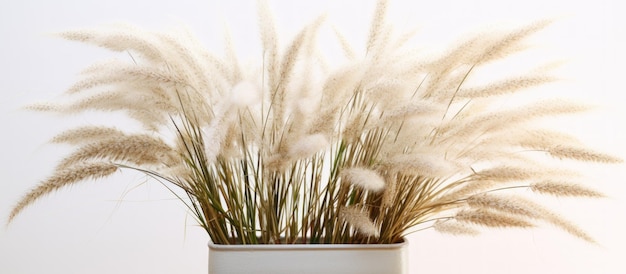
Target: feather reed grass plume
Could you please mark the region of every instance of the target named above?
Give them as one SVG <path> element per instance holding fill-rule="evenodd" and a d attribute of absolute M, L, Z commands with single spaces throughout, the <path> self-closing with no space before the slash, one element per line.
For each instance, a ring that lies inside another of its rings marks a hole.
<path fill-rule="evenodd" d="M 360 233 L 367 237 L 379 237 L 379 228 L 369 218 L 369 212 L 361 208 L 353 207 L 347 207 L 340 210 L 340 216 L 347 224 L 355 229 Z"/>
<path fill-rule="evenodd" d="M 621 159 L 587 147 L 567 132 L 558 132 L 545 125 L 546 118 L 576 114 L 588 110 L 585 105 L 560 99 L 538 100 L 502 107 L 526 91 L 555 79 L 546 67 L 476 85 L 471 80 L 491 63 L 508 62 L 508 57 L 528 48 L 526 39 L 550 24 L 543 21 L 507 31 L 481 33 L 458 43 L 438 56 L 422 56 L 420 51 L 409 48 L 412 32 L 396 32 L 387 15 L 390 2 L 382 0 L 376 6 L 363 53 L 356 50 L 336 28 L 337 42 L 346 55 L 345 63 L 330 67 L 324 61 L 316 40 L 327 19 L 323 16 L 306 26 L 291 39 L 281 40 L 268 3 L 260 0 L 258 12 L 262 53 L 254 66 L 241 66 L 227 34 L 224 58 L 206 50 L 187 29 L 162 33 L 124 24 L 62 32 L 59 37 L 113 50 L 130 52 L 130 59 L 99 62 L 85 69 L 79 78 L 63 95 L 71 100 L 33 105 L 32 110 L 76 116 L 88 111 L 121 112 L 144 127 L 133 131 L 96 125 L 81 126 L 61 132 L 51 143 L 71 145 L 76 149 L 59 162 L 53 175 L 18 200 L 8 218 L 11 223 L 24 209 L 46 194 L 88 179 L 103 179 L 121 168 L 142 173 L 170 187 L 216 244 L 333 243 L 396 243 L 410 232 L 431 226 L 439 232 L 474 236 L 482 228 L 529 228 L 548 223 L 582 240 L 594 242 L 587 233 L 540 203 L 542 198 L 557 197 L 598 198 L 605 195 L 582 184 L 574 175 L 582 172 L 581 165 L 621 163 Z M 520 188 L 529 190 L 527 199 L 515 195 Z"/>
<path fill-rule="evenodd" d="M 119 169 L 116 165 L 104 162 L 94 162 L 92 163 L 84 163 L 76 164 L 70 167 L 62 169 L 57 169 L 54 175 L 50 177 L 31 190 L 25 195 L 22 198 L 12 210 L 9 215 L 8 222 L 10 222 L 27 206 L 36 200 L 45 195 L 59 189 L 86 179 L 97 179 L 109 176 Z"/>
<path fill-rule="evenodd" d="M 478 209 L 480 210 L 463 210 L 459 212 L 455 215 L 455 219 L 462 222 L 472 223 L 489 227 L 499 227 L 501 228 L 514 227 L 526 228 L 534 226 L 531 222 L 515 216 L 499 213 L 492 211 Z"/>
<path fill-rule="evenodd" d="M 556 196 L 568 197 L 578 197 L 599 198 L 606 197 L 603 193 L 583 186 L 570 183 L 562 182 L 546 181 L 535 183 L 530 185 L 531 190 L 538 193 L 548 194 Z"/>
<path fill-rule="evenodd" d="M 368 190 L 374 192 L 379 192 L 385 188 L 385 182 L 383 178 L 376 172 L 372 170 L 361 168 L 356 167 L 354 168 L 348 168 L 343 170 L 341 174 L 341 178 L 345 181 L 365 190 Z"/>
<path fill-rule="evenodd" d="M 480 232 L 470 226 L 460 222 L 452 220 L 437 220 L 433 226 L 436 231 L 443 233 L 455 235 L 461 235 L 461 236 L 465 235 L 474 236 L 479 234 Z"/>

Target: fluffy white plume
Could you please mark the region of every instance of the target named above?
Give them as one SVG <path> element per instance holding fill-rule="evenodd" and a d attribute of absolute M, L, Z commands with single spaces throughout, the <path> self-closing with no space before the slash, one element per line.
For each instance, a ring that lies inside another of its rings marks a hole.
<path fill-rule="evenodd" d="M 346 181 L 363 189 L 375 192 L 381 192 L 385 187 L 385 180 L 375 171 L 370 169 L 355 167 L 357 168 L 350 168 L 346 169 L 341 172 L 341 176 L 342 180 Z"/>
<path fill-rule="evenodd" d="M 293 145 L 289 150 L 289 154 L 290 158 L 297 159 L 305 158 L 310 156 L 325 149 L 329 146 L 329 142 L 327 138 L 322 134 L 311 134 L 313 135 L 304 136 Z"/>
<path fill-rule="evenodd" d="M 379 229 L 376 225 L 368 216 L 368 212 L 359 207 L 351 206 L 349 207 L 341 208 L 340 215 L 346 222 L 349 225 L 355 229 L 360 233 L 365 235 L 369 237 L 379 237 L 380 234 Z"/>
<path fill-rule="evenodd" d="M 252 106 L 256 103 L 260 102 L 260 95 L 259 90 L 256 86 L 249 82 L 244 82 L 239 83 L 232 88 L 230 95 L 230 100 L 233 105 L 240 107 Z"/>

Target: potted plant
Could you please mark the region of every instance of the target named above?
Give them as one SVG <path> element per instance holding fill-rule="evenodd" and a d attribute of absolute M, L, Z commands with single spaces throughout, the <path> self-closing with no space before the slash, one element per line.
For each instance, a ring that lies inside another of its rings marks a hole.
<path fill-rule="evenodd" d="M 315 265 L 341 271 L 351 271 L 331 262 L 336 250 L 362 247 L 361 255 L 350 255 L 375 274 L 381 271 L 364 263 L 373 262 L 392 272 L 403 272 L 404 236 L 414 230 L 431 227 L 444 233 L 475 234 L 482 227 L 526 228 L 547 222 L 582 240 L 593 242 L 593 237 L 532 199 L 532 195 L 603 197 L 602 193 L 578 184 L 571 162 L 619 163 L 621 159 L 589 149 L 573 137 L 541 125 L 544 118 L 581 112 L 588 107 L 563 100 L 541 100 L 500 108 L 502 100 L 552 80 L 545 68 L 486 84 L 471 81 L 481 70 L 520 50 L 526 38 L 549 24 L 543 21 L 504 33 L 485 33 L 469 38 L 439 57 L 424 58 L 407 47 L 408 35 L 394 35 L 385 17 L 386 1 L 378 2 L 364 54 L 360 56 L 338 35 L 347 61 L 338 67 L 327 69 L 316 49 L 316 34 L 324 22 L 323 17 L 307 26 L 282 50 L 267 6 L 259 6 L 263 54 L 257 67 L 242 67 L 235 53 L 229 50 L 223 59 L 207 51 L 187 32 L 150 32 L 127 25 L 59 33 L 63 38 L 130 53 L 131 58 L 98 63 L 86 69 L 83 78 L 65 92 L 72 102 L 32 105 L 34 110 L 73 114 L 89 110 L 123 112 L 141 125 L 141 131 L 91 125 L 70 129 L 56 136 L 52 142 L 76 145 L 76 150 L 60 161 L 53 174 L 19 200 L 9 215 L 9 222 L 37 199 L 53 191 L 89 179 L 100 179 L 125 168 L 143 173 L 170 188 L 210 236 L 210 271 L 234 271 L 236 260 L 257 258 L 268 273 L 290 272 L 289 267 L 302 267 L 305 263 L 285 266 L 252 252 L 266 251 L 308 258 L 310 249 L 319 249 L 326 257 L 313 258 Z M 380 258 L 388 256 L 389 264 L 381 263 Z M 265 270 L 254 266 L 255 274 Z M 234 258 L 222 251 L 235 252 Z"/>

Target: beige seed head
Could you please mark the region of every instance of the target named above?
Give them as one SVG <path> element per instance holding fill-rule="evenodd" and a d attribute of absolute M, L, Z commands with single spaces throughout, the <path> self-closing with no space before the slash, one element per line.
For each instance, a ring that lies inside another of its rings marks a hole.
<path fill-rule="evenodd" d="M 593 151 L 588 149 L 582 148 L 568 147 L 560 146 L 556 146 L 549 149 L 548 153 L 553 156 L 562 159 L 571 159 L 583 161 L 605 163 L 621 163 L 622 159 L 609 155 Z"/>
<path fill-rule="evenodd" d="M 107 139 L 98 142 L 86 144 L 61 161 L 57 168 L 64 169 L 81 162 L 96 159 L 105 159 L 115 161 L 128 162 L 139 165 L 149 165 L 166 164 L 170 162 L 175 154 L 171 148 L 161 140 L 147 135 L 130 135 L 117 138 Z"/>
<path fill-rule="evenodd" d="M 530 185 L 531 190 L 538 193 L 548 194 L 556 196 L 578 197 L 601 198 L 606 196 L 604 194 L 595 190 L 578 185 L 569 183 L 562 182 L 542 181 L 544 182 L 535 183 Z"/>
<path fill-rule="evenodd" d="M 455 219 L 461 222 L 473 223 L 476 224 L 491 227 L 498 227 L 502 228 L 513 227 L 529 228 L 535 226 L 523 218 L 510 215 L 482 209 L 478 209 L 476 210 L 464 210 L 460 211 L 455 215 Z"/>
<path fill-rule="evenodd" d="M 117 166 L 109 163 L 98 162 L 94 163 L 83 163 L 59 170 L 53 175 L 26 194 L 14 207 L 9 215 L 7 223 L 9 223 L 26 207 L 41 197 L 53 191 L 71 184 L 88 179 L 96 179 L 106 177 L 112 174 L 118 170 Z"/>
<path fill-rule="evenodd" d="M 300 159 L 307 158 L 325 149 L 329 146 L 329 142 L 327 138 L 322 134 L 312 134 L 301 138 L 290 148 L 288 154 L 291 159 Z"/>
<path fill-rule="evenodd" d="M 465 235 L 474 236 L 479 234 L 479 231 L 465 224 L 459 222 L 452 219 L 447 220 L 437 220 L 433 226 L 436 231 L 443 233 L 455 235 Z"/>
<path fill-rule="evenodd" d="M 362 234 L 369 237 L 378 237 L 380 232 L 377 226 L 369 217 L 367 212 L 362 208 L 355 206 L 351 206 L 349 207 L 345 207 L 340 210 L 340 217 L 348 224 Z"/>
<path fill-rule="evenodd" d="M 126 136 L 123 132 L 119 130 L 114 128 L 95 126 L 86 126 L 68 130 L 55 136 L 51 141 L 53 143 L 81 144 L 109 138 L 113 137 L 117 137 Z"/>
<path fill-rule="evenodd" d="M 345 169 L 341 172 L 341 176 L 342 180 L 350 183 L 363 189 L 375 192 L 379 192 L 385 189 L 385 182 L 383 178 L 376 171 L 369 169 L 357 167 Z"/>
<path fill-rule="evenodd" d="M 530 218 L 538 218 L 544 210 L 539 208 L 536 204 L 522 198 L 510 195 L 508 196 L 489 194 L 477 194 L 469 197 L 466 201 L 470 207 L 477 208 L 483 208 L 489 210 L 493 210 L 505 213 L 523 216 Z"/>

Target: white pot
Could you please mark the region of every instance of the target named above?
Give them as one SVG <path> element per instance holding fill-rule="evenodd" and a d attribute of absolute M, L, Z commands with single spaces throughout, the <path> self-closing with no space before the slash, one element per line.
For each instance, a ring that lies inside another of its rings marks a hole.
<path fill-rule="evenodd" d="M 406 273 L 408 267 L 407 262 L 407 248 L 408 244 L 405 239 L 402 243 L 392 244 L 307 244 L 273 245 L 224 245 L 209 243 L 209 274 L 298 274 L 304 274 L 308 273 L 315 274 L 365 274 L 369 273 L 376 274 L 399 274 Z"/>

